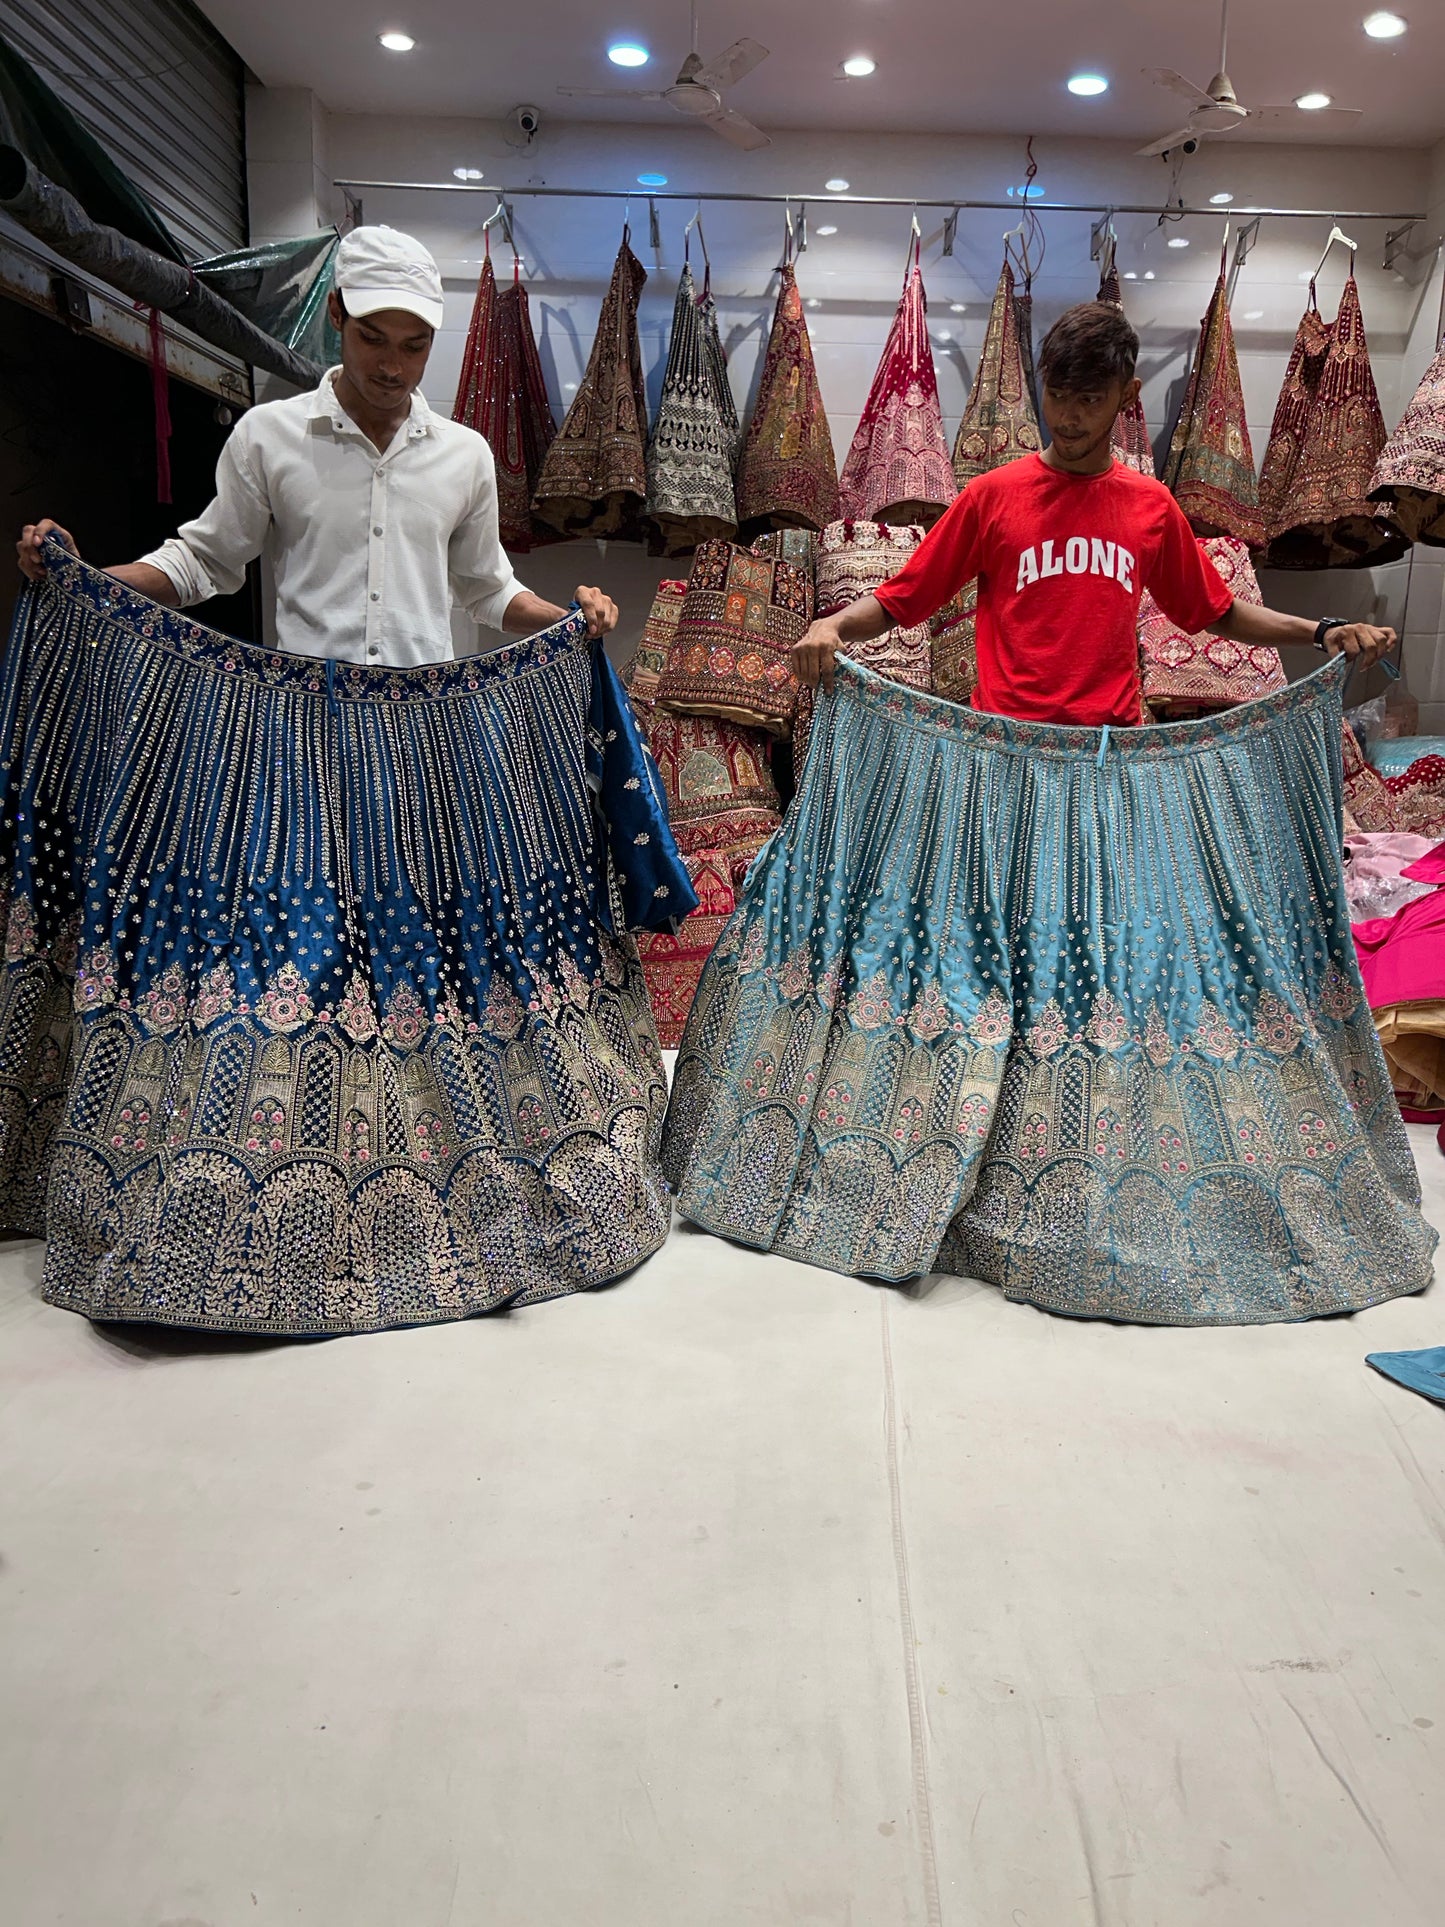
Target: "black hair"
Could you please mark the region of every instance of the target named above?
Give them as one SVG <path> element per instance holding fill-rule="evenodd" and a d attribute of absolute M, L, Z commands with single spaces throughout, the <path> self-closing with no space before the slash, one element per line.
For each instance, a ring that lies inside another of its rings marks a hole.
<path fill-rule="evenodd" d="M 1139 347 L 1138 337 L 1121 308 L 1110 302 L 1095 301 L 1074 306 L 1063 314 L 1046 335 L 1039 354 L 1039 370 L 1044 380 L 1055 389 L 1077 391 L 1131 380 L 1135 373 Z"/>

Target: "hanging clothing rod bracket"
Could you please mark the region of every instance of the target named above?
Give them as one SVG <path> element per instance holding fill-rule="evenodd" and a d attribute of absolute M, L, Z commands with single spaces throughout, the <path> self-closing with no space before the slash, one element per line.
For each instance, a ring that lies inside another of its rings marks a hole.
<path fill-rule="evenodd" d="M 944 221 L 942 233 L 942 256 L 953 257 L 955 250 L 959 212 L 958 207 L 953 207 Z"/>
<path fill-rule="evenodd" d="M 1413 221 L 1407 221 L 1388 231 L 1385 235 L 1382 265 L 1383 269 L 1388 272 L 1394 270 L 1401 257 L 1409 255 L 1410 249 L 1406 244 L 1407 238 L 1417 223 Z"/>
<path fill-rule="evenodd" d="M 1232 264 L 1230 268 L 1226 292 L 1227 302 L 1232 302 L 1240 273 L 1257 241 L 1263 216 L 1257 215 L 1240 229 L 1237 236 Z"/>

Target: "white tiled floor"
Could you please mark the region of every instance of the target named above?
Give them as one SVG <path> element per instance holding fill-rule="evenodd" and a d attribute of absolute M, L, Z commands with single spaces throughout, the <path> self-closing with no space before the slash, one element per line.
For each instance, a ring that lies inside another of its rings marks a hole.
<path fill-rule="evenodd" d="M 1445 1342 L 1441 1291 L 1340 1321 L 1238 1330 L 1159 1330 L 1053 1320 L 964 1281 L 896 1292 L 750 1254 L 679 1226 L 663 1254 L 615 1289 L 502 1318 L 382 1337 L 266 1347 L 99 1331 L 39 1302 L 40 1247 L 0 1253 L 0 1905 L 7 1927 L 733 1927 L 835 1922 L 840 1927 L 1434 1927 L 1445 1883 L 1445 1413 L 1366 1370 L 1365 1351 Z M 1415 1132 L 1433 1218 L 1445 1226 L 1445 1158 Z"/>

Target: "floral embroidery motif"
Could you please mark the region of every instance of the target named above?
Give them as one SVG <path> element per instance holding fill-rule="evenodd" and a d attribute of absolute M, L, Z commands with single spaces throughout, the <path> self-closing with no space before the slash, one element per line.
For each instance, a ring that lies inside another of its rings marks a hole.
<path fill-rule="evenodd" d="M 525 1019 L 524 1006 L 509 981 L 499 973 L 493 977 L 488 994 L 484 1017 L 486 1028 L 496 1036 L 509 1040 L 516 1037 Z"/>
<path fill-rule="evenodd" d="M 117 967 L 113 955 L 105 949 L 93 949 L 77 972 L 74 995 L 75 1009 L 80 1012 L 111 1005 L 117 1001 Z"/>
<path fill-rule="evenodd" d="M 877 1029 L 893 1021 L 887 978 L 880 972 L 855 988 L 848 1001 L 849 1015 L 854 1023 L 865 1030 Z"/>
<path fill-rule="evenodd" d="M 284 964 L 257 1002 L 257 1016 L 267 1026 L 283 1033 L 294 1032 L 315 1019 L 315 1008 L 305 982 L 296 966 L 289 962 Z"/>
<path fill-rule="evenodd" d="M 339 1027 L 356 1043 L 366 1043 L 377 1036 L 379 1027 L 371 995 L 362 979 L 354 974 L 349 981 L 337 1010 L 336 1020 Z"/>
<path fill-rule="evenodd" d="M 1193 1041 L 1196 1047 L 1210 1055 L 1227 1061 L 1238 1055 L 1241 1041 L 1220 1012 L 1207 1005 L 1195 1029 Z"/>
<path fill-rule="evenodd" d="M 1343 1022 L 1353 1016 L 1361 1001 L 1359 992 L 1337 965 L 1331 965 L 1326 971 L 1319 995 L 1319 1006 L 1323 1014 L 1330 1019 Z"/>
<path fill-rule="evenodd" d="M 205 1028 L 236 1008 L 237 996 L 234 978 L 228 965 L 222 961 L 203 974 L 191 1008 L 191 1023 L 198 1028 Z"/>
<path fill-rule="evenodd" d="M 165 969 L 155 984 L 138 998 L 135 1005 L 136 1015 L 147 1028 L 168 1033 L 180 1027 L 187 1018 L 187 987 L 184 973 L 178 964 L 172 964 Z"/>
<path fill-rule="evenodd" d="M 1013 1010 L 1009 1001 L 997 988 L 991 988 L 968 1027 L 972 1035 L 981 1045 L 996 1046 L 1007 1042 L 1013 1031 Z"/>
<path fill-rule="evenodd" d="M 1085 1029 L 1085 1034 L 1089 1042 L 1102 1049 L 1112 1052 L 1123 1049 L 1129 1040 L 1128 1020 L 1122 1006 L 1110 992 L 1104 990 L 1096 997 L 1091 1015 Z"/>
<path fill-rule="evenodd" d="M 1047 1059 L 1065 1046 L 1069 1040 L 1068 1025 L 1057 1000 L 1051 998 L 1038 1018 L 1026 1033 L 1025 1040 L 1030 1051 L 1040 1058 Z"/>
<path fill-rule="evenodd" d="M 29 899 L 22 895 L 14 898 L 9 905 L 5 929 L 4 956 L 6 962 L 17 962 L 34 954 L 38 948 L 38 940 L 35 914 Z"/>
<path fill-rule="evenodd" d="M 1273 991 L 1265 991 L 1260 998 L 1254 1020 L 1255 1039 L 1261 1047 L 1279 1057 L 1290 1056 L 1301 1038 L 1301 1026 L 1287 1006 Z"/>
<path fill-rule="evenodd" d="M 916 1001 L 906 1020 L 908 1030 L 927 1043 L 953 1027 L 953 1017 L 938 986 L 930 982 Z"/>
<path fill-rule="evenodd" d="M 1161 1068 L 1171 1061 L 1175 1053 L 1174 1041 L 1156 1006 L 1151 1006 L 1146 1021 L 1144 1037 L 1144 1049 L 1151 1062 Z"/>

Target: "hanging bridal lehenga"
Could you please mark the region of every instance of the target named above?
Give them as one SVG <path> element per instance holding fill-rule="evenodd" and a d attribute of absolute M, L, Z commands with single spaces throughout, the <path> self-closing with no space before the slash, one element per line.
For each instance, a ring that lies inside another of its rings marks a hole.
<path fill-rule="evenodd" d="M 1412 541 L 1434 546 L 1445 546 L 1445 351 L 1443 347 L 1431 362 L 1394 434 L 1388 439 L 1371 478 L 1370 499 L 1381 506 L 1393 524 Z"/>
<path fill-rule="evenodd" d="M 1116 418 L 1111 438 L 1112 451 L 1116 460 L 1152 478 L 1156 473 L 1153 450 L 1147 428 L 1141 395 L 1135 395 Z M 1112 232 L 1107 238 L 1105 260 L 1097 299 L 1123 310 L 1122 286 L 1116 263 L 1114 238 Z"/>
<path fill-rule="evenodd" d="M 899 306 L 840 479 L 841 516 L 848 521 L 930 526 L 957 495 L 958 485 L 951 466 L 926 318 L 926 302 L 920 266 L 921 243 L 915 219 L 909 262 Z"/>
<path fill-rule="evenodd" d="M 737 478 L 737 509 L 740 531 L 745 538 L 788 527 L 819 531 L 839 514 L 838 475 L 831 434 L 818 383 L 811 342 L 793 262 L 793 232 L 789 222 L 777 302 L 755 402 L 742 447 Z"/>
<path fill-rule="evenodd" d="M 647 407 L 637 323 L 638 300 L 648 276 L 630 248 L 630 230 L 626 228 L 601 310 L 593 348 L 573 402 L 543 462 L 533 507 L 537 516 L 562 536 L 638 535 L 647 495 Z"/>
<path fill-rule="evenodd" d="M 490 230 L 452 418 L 480 432 L 491 446 L 495 464 L 500 539 L 506 548 L 521 553 L 556 535 L 538 524 L 531 507 L 545 455 L 556 437 L 556 427 L 548 399 L 519 258 L 514 251 L 512 283 L 498 293 L 491 259 Z"/>
<path fill-rule="evenodd" d="M 1198 537 L 1230 538 L 1255 548 L 1263 544 L 1266 534 L 1230 316 L 1225 263 L 1221 256 L 1220 273 L 1201 330 L 1181 413 L 1173 434 L 1163 477 Z"/>
<path fill-rule="evenodd" d="M 648 453 L 648 514 L 657 531 L 662 553 L 671 556 L 693 551 L 702 541 L 733 536 L 737 522 L 734 471 L 738 452 L 739 424 L 726 369 L 708 271 L 699 295 L 690 267 L 690 232 L 676 298 L 668 360 Z"/>
<path fill-rule="evenodd" d="M 1374 471 L 1387 439 L 1370 361 L 1353 268 L 1354 251 L 1335 322 L 1325 323 L 1318 308 L 1315 279 L 1310 281 L 1308 305 L 1298 329 L 1276 411 L 1260 479 L 1260 503 L 1268 545 L 1263 560 L 1268 566 L 1292 569 L 1371 566 L 1399 558 L 1410 544 L 1370 497 Z M 1335 229 L 1329 247 L 1343 239 Z"/>
<path fill-rule="evenodd" d="M 1006 259 L 992 301 L 982 352 L 953 450 L 953 469 L 960 489 L 975 477 L 1023 456 L 1041 451 L 1042 442 L 1021 347 L 1015 276 Z"/>

